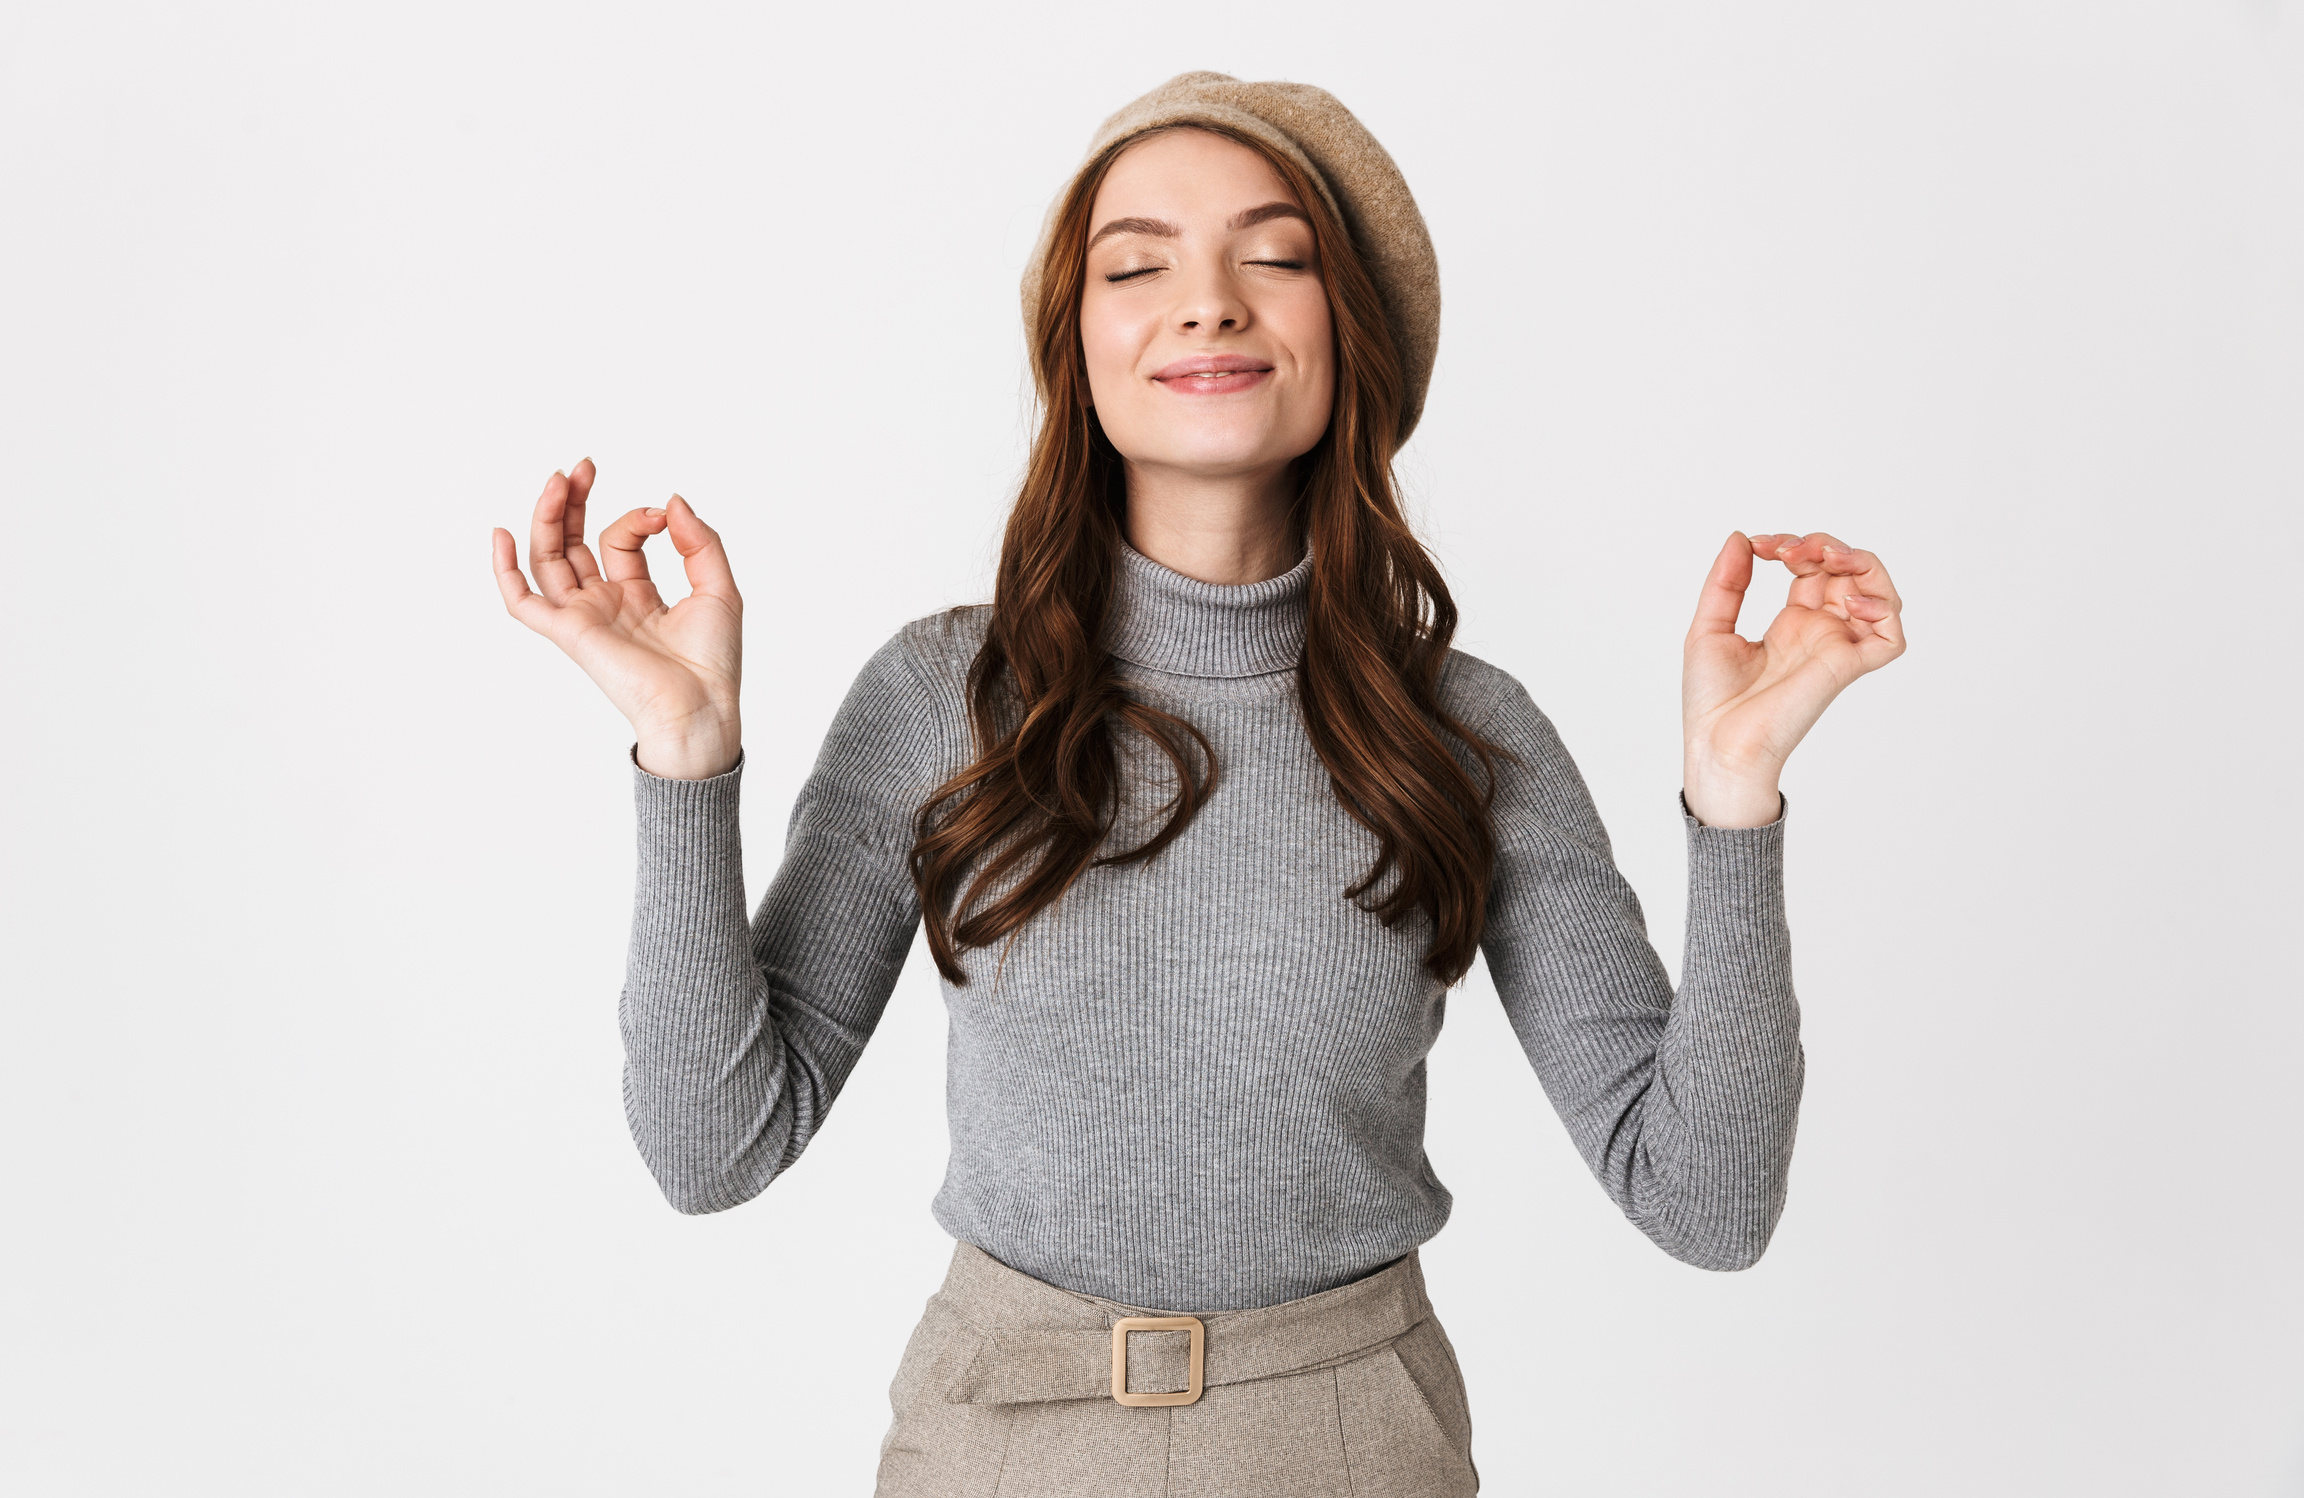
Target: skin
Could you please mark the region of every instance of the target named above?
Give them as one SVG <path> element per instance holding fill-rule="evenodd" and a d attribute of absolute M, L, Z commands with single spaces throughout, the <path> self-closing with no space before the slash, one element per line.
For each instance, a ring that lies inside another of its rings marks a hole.
<path fill-rule="evenodd" d="M 1312 229 L 1293 193 L 1257 153 L 1209 132 L 1185 130 L 1151 138 L 1123 153 L 1111 166 L 1094 202 L 1081 313 L 1082 340 L 1092 401 L 1106 434 L 1126 462 L 1129 540 L 1140 552 L 1185 575 L 1218 584 L 1250 583 L 1283 573 L 1301 557 L 1301 543 L 1290 531 L 1291 467 L 1326 431 L 1334 390 L 1333 328 Z M 1262 367 L 1209 379 L 1189 372 L 1213 359 Z"/>
<path fill-rule="evenodd" d="M 1183 130 L 1147 139 L 1117 158 L 1096 196 L 1081 332 L 1093 406 L 1127 466 L 1129 542 L 1147 556 L 1185 575 L 1223 585 L 1257 582 L 1289 570 L 1302 553 L 1288 520 L 1293 462 L 1316 445 L 1327 424 L 1334 391 L 1333 327 L 1309 226 L 1293 196 L 1257 153 L 1206 131 Z M 741 600 L 720 536 L 677 494 L 664 507 L 629 510 L 601 531 L 599 560 L 585 544 L 585 512 L 596 474 L 589 458 L 547 481 L 530 520 L 530 589 L 508 530 L 493 530 L 492 563 L 507 610 L 576 660 L 633 724 L 640 767 L 665 778 L 705 779 L 733 768 L 740 749 Z M 1899 596 L 1878 558 L 1824 533 L 1736 533 L 1725 541 L 1702 588 L 1683 656 L 1684 796 L 1697 820 L 1716 827 L 1762 826 L 1780 816 L 1779 779 L 1790 754 L 1841 690 L 1904 652 Z M 1758 561 L 1781 562 L 1794 577 L 1786 603 L 1758 641 L 1735 633 L 1742 604 Z M 681 556 L 691 593 L 667 607 L 650 578 L 642 544 L 662 532 Z M 1210 378 L 1189 372 L 1213 360 L 1241 366 Z"/>
<path fill-rule="evenodd" d="M 530 557 L 536 592 L 517 566 L 511 534 L 500 526 L 492 532 L 492 558 L 501 595 L 512 616 L 551 640 L 580 665 L 634 726 L 639 767 L 667 779 L 708 779 L 735 767 L 741 745 L 740 698 L 742 601 L 721 539 L 677 493 L 663 507 L 628 510 L 600 534 L 601 563 L 584 543 L 585 511 L 597 472 L 588 458 L 548 480 L 531 516 Z M 658 532 L 667 534 L 682 561 L 691 593 L 667 608 L 651 579 L 641 545 Z"/>
<path fill-rule="evenodd" d="M 1748 535 L 1736 531 L 1726 539 L 1705 581 L 1685 644 L 1683 681 L 1684 793 L 1691 814 L 1710 827 L 1751 827 L 1773 822 L 1782 813 L 1778 786 L 1786 759 L 1835 697 L 1857 678 L 1894 660 L 1905 649 L 1898 594 L 1877 557 L 1825 533 Z M 1740 638 L 1735 625 L 1758 558 L 1781 561 L 1795 577 L 1784 606 L 1758 642 Z"/>

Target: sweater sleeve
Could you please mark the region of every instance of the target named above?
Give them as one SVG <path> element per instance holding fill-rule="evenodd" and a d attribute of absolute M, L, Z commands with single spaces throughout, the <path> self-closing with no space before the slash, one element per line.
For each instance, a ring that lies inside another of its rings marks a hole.
<path fill-rule="evenodd" d="M 782 864 L 748 924 L 737 805 L 744 760 L 722 776 L 693 782 L 656 777 L 634 765 L 638 851 L 635 908 L 619 1015 L 625 1050 L 624 1094 L 628 1119 L 639 1150 L 672 1206 L 685 1213 L 715 1212 L 749 1201 L 795 1161 L 822 1123 L 880 1019 L 919 920 L 908 864 L 912 814 L 934 781 L 923 679 L 899 635 L 866 664 L 840 709 L 791 814 Z"/>
<path fill-rule="evenodd" d="M 1617 868 L 1588 790 L 1552 726 L 1517 682 L 1507 679 L 1485 734 L 1519 758 L 1500 767 L 1495 813 L 1499 850 L 1483 947 L 1496 987 L 1526 1054 L 1586 1163 L 1624 1214 L 1673 1257 L 1710 1270 L 1746 1269 L 1762 1256 L 1784 1204 L 1803 1074 L 1782 884 L 1783 820 L 1751 830 L 1704 827 L 1682 809 L 1688 848 L 1688 913 L 1682 981 L 1677 994 L 1646 936 L 1641 906 Z"/>

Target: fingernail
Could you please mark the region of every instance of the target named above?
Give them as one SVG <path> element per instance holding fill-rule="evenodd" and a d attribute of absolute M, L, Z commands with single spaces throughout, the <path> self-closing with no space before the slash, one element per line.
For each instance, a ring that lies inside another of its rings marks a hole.
<path fill-rule="evenodd" d="M 666 509 L 651 507 L 644 512 L 651 517 L 660 517 L 666 514 Z"/>

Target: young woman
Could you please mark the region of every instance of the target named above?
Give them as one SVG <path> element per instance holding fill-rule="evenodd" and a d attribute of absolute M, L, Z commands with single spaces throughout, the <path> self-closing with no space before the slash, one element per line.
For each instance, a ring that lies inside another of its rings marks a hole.
<path fill-rule="evenodd" d="M 1437 341 L 1437 270 L 1419 213 L 1388 155 L 1330 95 L 1204 73 L 1181 76 L 1109 120 L 1051 212 L 1023 299 L 1044 417 L 1002 547 L 993 602 L 908 624 L 863 667 L 798 801 L 779 873 L 748 923 L 738 846 L 740 598 L 719 538 L 680 497 L 610 523 L 597 561 L 582 539 L 592 465 L 550 479 L 533 515 L 530 590 L 500 529 L 493 562 L 509 610 L 576 658 L 633 722 L 640 867 L 623 1016 L 629 1117 L 642 1152 L 676 1208 L 715 1212 L 756 1196 L 807 1146 L 860 1055 L 922 923 L 949 1003 L 950 1169 L 932 1210 L 957 1241 L 951 1269 L 898 1366 L 880 1494 L 1466 1494 L 1477 1489 L 1464 1387 L 1416 1263 L 1451 1204 L 1421 1150 L 1426 1065 L 1451 987 L 1481 952 L 1532 1065 L 1603 1188 L 1664 1251 L 1705 1268 L 1741 1269 L 1761 1255 L 1781 1209 L 1803 1070 L 1781 892 L 1782 765 L 1839 690 L 1902 652 L 1897 597 L 1877 559 L 1825 535 L 1731 535 L 1703 587 L 1685 658 L 1685 789 L 1690 901 L 1683 984 L 1673 993 L 1573 762 L 1517 680 L 1449 647 L 1456 616 L 1440 574 L 1402 521 L 1389 464 L 1417 418 Z M 1757 644 L 1733 632 L 1756 556 L 1795 573 L 1790 602 Z M 683 557 L 691 595 L 667 609 L 641 551 L 661 531 Z"/>

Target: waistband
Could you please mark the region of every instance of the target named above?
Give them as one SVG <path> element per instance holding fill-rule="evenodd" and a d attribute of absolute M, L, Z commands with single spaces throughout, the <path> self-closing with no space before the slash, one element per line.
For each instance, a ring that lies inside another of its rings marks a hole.
<path fill-rule="evenodd" d="M 929 1303 L 929 1314 L 949 1317 L 977 1335 L 982 1343 L 948 1387 L 945 1398 L 959 1403 L 998 1404 L 1114 1397 L 1114 1324 L 1127 1318 L 1176 1316 L 1175 1312 L 1137 1307 L 1063 1289 L 1008 1266 L 964 1240 L 956 1248 L 945 1282 Z M 1432 1316 L 1417 1253 L 1413 1252 L 1350 1284 L 1271 1306 L 1198 1315 L 1204 1334 L 1202 1388 L 1244 1383 L 1343 1364 L 1392 1342 Z M 1191 1335 L 1185 1331 L 1148 1331 L 1126 1335 L 1126 1390 L 1137 1395 L 1186 1389 Z"/>

